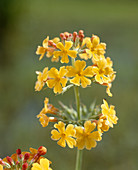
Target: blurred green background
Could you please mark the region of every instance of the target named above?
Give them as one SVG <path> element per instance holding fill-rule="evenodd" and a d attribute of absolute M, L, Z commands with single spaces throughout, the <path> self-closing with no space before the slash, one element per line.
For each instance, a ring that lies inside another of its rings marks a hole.
<path fill-rule="evenodd" d="M 96 98 L 97 104 L 101 104 L 104 97 L 109 103 L 116 106 L 117 115 L 119 118 L 118 124 L 108 132 L 103 135 L 103 140 L 99 142 L 96 148 L 89 151 L 84 150 L 83 166 L 82 170 L 136 170 L 138 166 L 138 137 L 137 133 L 138 113 L 138 27 L 138 1 L 108 1 L 101 0 L 93 1 L 87 0 L 83 1 L 63 0 L 54 1 L 46 0 L 26 0 L 22 1 L 16 0 L 1 0 L 0 3 L 0 89 L 0 157 L 2 158 L 15 152 L 18 147 L 24 150 L 29 150 L 29 147 L 37 148 L 41 145 L 47 146 L 48 150 L 47 156 L 52 162 L 52 168 L 56 170 L 74 170 L 76 154 L 76 149 L 62 148 L 50 139 L 50 133 L 52 126 L 43 129 L 36 117 L 43 106 L 43 101 L 45 97 L 49 97 L 51 103 L 58 107 L 58 100 L 62 101 L 66 104 L 74 104 L 73 88 L 63 95 L 55 96 L 51 89 L 39 92 L 34 92 L 34 86 L 36 79 L 35 70 L 41 70 L 46 66 L 51 67 L 54 63 L 50 63 L 50 60 L 45 57 L 43 60 L 39 61 L 35 53 L 37 47 L 48 34 L 51 39 L 56 36 L 65 31 L 71 32 L 83 29 L 86 36 L 91 36 L 92 33 L 98 35 L 101 39 L 101 41 L 107 43 L 107 51 L 106 56 L 110 56 L 114 62 L 114 68 L 117 72 L 117 76 L 112 88 L 113 96 L 111 99 L 105 92 L 105 87 L 98 85 L 93 85 L 92 88 L 88 88 L 81 90 L 82 102 L 88 105 Z"/>

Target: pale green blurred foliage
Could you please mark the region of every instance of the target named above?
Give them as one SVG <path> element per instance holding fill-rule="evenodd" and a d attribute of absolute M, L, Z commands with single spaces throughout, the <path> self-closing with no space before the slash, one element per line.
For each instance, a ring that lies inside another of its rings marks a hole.
<path fill-rule="evenodd" d="M 84 151 L 83 169 L 88 170 L 105 170 L 136 170 L 138 166 L 137 162 L 138 148 L 137 124 L 138 116 L 138 108 L 137 104 L 138 98 L 138 55 L 137 44 L 138 36 L 137 32 L 138 28 L 138 1 L 77 1 L 69 0 L 71 1 L 26 0 L 22 1 L 12 0 L 0 0 L 0 55 L 1 59 L 0 66 L 0 140 L 0 157 L 11 155 L 18 148 L 24 150 L 28 150 L 30 146 L 37 148 L 41 145 L 47 146 L 48 150 L 47 156 L 52 162 L 52 168 L 58 170 L 67 170 L 74 169 L 76 149 L 62 148 L 50 139 L 50 133 L 52 126 L 42 128 L 36 116 L 43 106 L 44 97 L 49 97 L 51 103 L 58 107 L 59 100 L 66 104 L 74 104 L 73 90 L 71 89 L 63 95 L 55 96 L 51 89 L 43 90 L 40 92 L 34 92 L 34 86 L 36 79 L 35 70 L 42 70 L 45 66 L 52 67 L 53 65 L 59 66 L 59 63 L 52 63 L 46 57 L 42 60 L 38 61 L 38 57 L 35 53 L 37 46 L 41 44 L 43 39 L 48 35 L 52 38 L 65 31 L 72 32 L 84 29 L 86 36 L 91 36 L 92 33 L 98 35 L 101 39 L 101 41 L 107 43 L 107 50 L 106 57 L 110 56 L 114 63 L 114 68 L 117 72 L 117 76 L 112 88 L 113 98 L 108 97 L 105 91 L 105 87 L 93 84 L 91 88 L 81 89 L 81 99 L 87 106 L 96 98 L 97 104 L 101 104 L 103 98 L 107 98 L 107 102 L 116 106 L 117 115 L 119 118 L 118 124 L 108 132 L 103 135 L 103 140 L 99 142 L 96 148 L 89 151 Z"/>

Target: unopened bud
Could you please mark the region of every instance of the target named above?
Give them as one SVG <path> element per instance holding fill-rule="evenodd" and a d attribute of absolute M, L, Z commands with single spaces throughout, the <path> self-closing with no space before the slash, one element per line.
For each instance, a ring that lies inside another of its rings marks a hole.
<path fill-rule="evenodd" d="M 1 165 L 5 165 L 4 161 L 0 158 L 0 163 Z"/>
<path fill-rule="evenodd" d="M 6 158 L 9 164 L 12 165 L 13 165 L 13 161 L 11 157 L 7 156 Z"/>
<path fill-rule="evenodd" d="M 30 153 L 25 153 L 24 158 L 24 162 L 25 162 L 29 159 L 30 155 Z"/>
<path fill-rule="evenodd" d="M 28 167 L 28 163 L 24 163 L 22 166 L 22 170 L 26 170 Z"/>
<path fill-rule="evenodd" d="M 61 33 L 60 36 L 62 39 L 64 37 L 64 33 Z"/>
<path fill-rule="evenodd" d="M 73 41 L 75 42 L 76 41 L 77 33 L 78 32 L 74 32 L 73 35 Z"/>
<path fill-rule="evenodd" d="M 72 34 L 70 32 L 69 37 L 72 37 Z"/>
<path fill-rule="evenodd" d="M 67 34 L 65 34 L 66 39 L 70 36 Z"/>
<path fill-rule="evenodd" d="M 76 37 L 77 36 L 77 32 L 73 32 L 73 36 Z"/>
<path fill-rule="evenodd" d="M 79 35 L 83 34 L 84 32 L 85 31 L 81 30 L 79 31 Z"/>
<path fill-rule="evenodd" d="M 91 39 L 92 42 L 94 46 L 97 46 L 100 42 L 100 40 L 98 36 L 94 35 L 93 35 Z"/>
<path fill-rule="evenodd" d="M 20 162 L 18 161 L 16 161 L 16 165 L 20 164 Z"/>
<path fill-rule="evenodd" d="M 40 146 L 38 149 L 38 153 L 41 155 L 45 155 L 47 151 L 47 150 L 44 146 Z"/>
<path fill-rule="evenodd" d="M 22 153 L 21 155 L 20 153 L 19 158 L 22 159 L 23 157 Z"/>
<path fill-rule="evenodd" d="M 17 149 L 16 151 L 17 155 L 20 155 L 21 153 L 21 149 Z"/>
<path fill-rule="evenodd" d="M 53 46 L 53 41 L 51 40 L 49 40 L 48 43 L 49 46 Z"/>

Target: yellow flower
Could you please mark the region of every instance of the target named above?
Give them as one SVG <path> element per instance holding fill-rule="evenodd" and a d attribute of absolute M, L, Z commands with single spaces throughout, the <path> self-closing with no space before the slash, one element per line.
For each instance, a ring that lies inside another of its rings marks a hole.
<path fill-rule="evenodd" d="M 100 43 L 100 38 L 98 36 L 94 35 L 92 35 L 91 41 L 88 41 L 86 45 L 88 49 L 86 49 L 86 53 L 91 57 L 94 57 L 96 60 L 98 56 L 105 54 L 106 44 L 104 43 Z"/>
<path fill-rule="evenodd" d="M 77 56 L 77 51 L 73 50 L 70 50 L 71 46 L 72 48 L 73 42 L 69 41 L 65 41 L 65 47 L 62 42 L 57 43 L 56 47 L 62 51 L 55 51 L 54 54 L 54 58 L 57 59 L 58 59 L 60 55 L 62 58 L 61 59 L 61 63 L 68 63 L 69 61 L 68 56 L 73 57 L 71 58 L 76 58 Z"/>
<path fill-rule="evenodd" d="M 58 111 L 58 109 L 53 106 L 53 105 L 48 103 L 49 101 L 49 99 L 47 98 L 45 98 L 44 103 L 44 107 L 41 111 L 37 116 L 38 119 L 39 117 L 39 120 L 42 126 L 44 127 L 48 126 L 49 122 L 56 122 L 57 120 L 57 118 L 53 117 L 48 117 L 46 114 L 48 113 L 56 115 L 56 114 Z"/>
<path fill-rule="evenodd" d="M 70 148 L 73 148 L 76 144 L 76 142 L 74 138 L 71 137 L 74 137 L 75 133 L 75 130 L 73 125 L 72 124 L 68 124 L 65 130 L 65 124 L 62 122 L 58 122 L 58 124 L 55 124 L 54 127 L 58 129 L 58 131 L 54 129 L 54 130 L 51 131 L 52 136 L 50 137 L 54 140 L 60 140 L 56 143 L 59 145 L 63 147 L 67 146 L 66 145 L 66 142 Z"/>
<path fill-rule="evenodd" d="M 38 74 L 37 79 L 37 81 L 35 85 L 35 91 L 40 91 L 43 87 L 44 86 L 46 81 L 48 77 L 48 67 L 47 67 L 45 68 L 44 68 L 43 72 L 41 72 L 37 71 L 36 74 Z"/>
<path fill-rule="evenodd" d="M 55 68 L 54 67 L 49 70 L 48 74 L 50 79 L 48 80 L 47 81 L 47 85 L 49 88 L 53 88 L 54 86 L 54 93 L 61 93 L 62 91 L 62 87 L 65 87 L 67 82 L 67 78 L 64 77 L 67 71 L 65 68 L 65 66 L 62 67 L 61 66 L 59 71 Z"/>
<path fill-rule="evenodd" d="M 57 37 L 55 38 L 51 40 L 50 40 L 54 45 L 55 46 L 51 47 L 48 48 L 46 56 L 49 58 L 49 57 L 53 56 L 51 60 L 53 62 L 57 62 L 60 60 L 54 56 L 53 55 L 56 48 L 56 44 L 61 40 Z"/>
<path fill-rule="evenodd" d="M 0 163 L 0 170 L 3 170 L 3 167 Z"/>
<path fill-rule="evenodd" d="M 75 128 L 76 130 L 76 146 L 79 147 L 77 148 L 81 150 L 85 148 L 86 146 L 86 149 L 90 150 L 92 148 L 96 147 L 97 144 L 96 141 L 100 141 L 102 139 L 101 136 L 103 134 L 97 131 L 94 131 L 93 133 L 94 128 L 95 130 L 96 125 L 95 123 L 91 123 L 91 121 L 87 121 L 84 123 L 84 127 L 81 127 L 79 126 Z"/>
<path fill-rule="evenodd" d="M 47 115 L 43 114 L 39 114 L 38 116 L 37 114 L 37 118 L 39 118 L 39 120 L 42 126 L 44 127 L 48 126 L 49 122 L 49 117 Z"/>
<path fill-rule="evenodd" d="M 48 37 L 44 40 L 42 44 L 44 46 L 38 46 L 36 53 L 37 55 L 41 55 L 39 59 L 40 61 L 42 59 L 44 55 L 47 51 L 48 50 L 48 46 L 49 36 L 46 36 Z"/>
<path fill-rule="evenodd" d="M 86 62 L 84 61 L 77 60 L 76 62 L 75 60 L 74 67 L 72 66 L 67 66 L 66 68 L 68 71 L 66 75 L 68 77 L 74 77 L 74 78 L 70 80 L 70 82 L 78 86 L 80 86 L 80 84 L 81 82 L 81 86 L 84 88 L 88 85 L 92 84 L 91 83 L 91 80 L 85 77 L 92 77 L 93 75 L 92 68 L 93 67 L 89 66 L 84 70 L 84 69 L 86 66 Z"/>
<path fill-rule="evenodd" d="M 33 163 L 31 170 L 52 170 L 49 166 L 50 164 L 48 159 L 44 158 L 42 159 L 40 159 L 40 164 L 36 163 Z"/>
<path fill-rule="evenodd" d="M 105 100 L 103 100 L 104 104 L 101 105 L 103 117 L 104 116 L 107 118 L 108 124 L 110 127 L 113 127 L 113 124 L 117 124 L 117 121 L 118 119 L 116 115 L 116 110 L 115 112 L 114 107 L 112 104 L 109 108 L 107 101 Z"/>
<path fill-rule="evenodd" d="M 97 62 L 96 65 L 92 66 L 93 73 L 95 76 L 96 83 L 97 82 L 101 84 L 108 83 L 110 83 L 112 81 L 115 71 L 114 73 L 113 69 L 109 64 L 107 60 L 104 56 L 100 56 L 100 58 Z"/>
<path fill-rule="evenodd" d="M 97 128 L 99 132 L 103 133 L 104 131 L 108 131 L 109 129 L 109 127 L 107 119 L 105 116 L 101 116 L 97 122 Z"/>

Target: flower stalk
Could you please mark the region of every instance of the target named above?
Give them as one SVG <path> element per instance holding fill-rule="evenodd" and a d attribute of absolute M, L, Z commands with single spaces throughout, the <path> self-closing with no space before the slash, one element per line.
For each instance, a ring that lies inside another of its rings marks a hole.
<path fill-rule="evenodd" d="M 76 163 L 76 167 L 75 170 L 81 170 L 82 164 L 82 158 L 83 150 L 81 150 L 77 149 Z"/>

